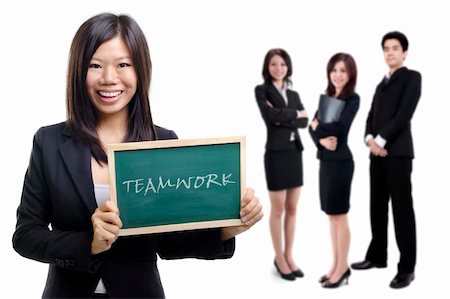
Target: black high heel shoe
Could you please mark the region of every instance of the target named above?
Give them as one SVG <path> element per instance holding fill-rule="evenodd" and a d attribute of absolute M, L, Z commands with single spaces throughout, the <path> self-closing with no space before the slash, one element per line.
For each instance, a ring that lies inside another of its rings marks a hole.
<path fill-rule="evenodd" d="M 329 280 L 329 277 L 326 275 L 324 275 L 320 277 L 318 281 L 319 283 L 323 283 Z"/>
<path fill-rule="evenodd" d="M 296 277 L 292 272 L 287 274 L 282 273 L 279 268 L 276 262 L 276 260 L 274 260 L 274 264 L 277 271 L 283 279 L 289 280 L 292 281 L 296 279 Z"/>
<path fill-rule="evenodd" d="M 302 270 L 300 269 L 298 269 L 292 272 L 292 273 L 295 277 L 302 278 L 304 277 L 304 274 Z"/>
<path fill-rule="evenodd" d="M 350 268 L 347 269 L 347 270 L 336 283 L 332 283 L 328 280 L 322 284 L 322 287 L 327 288 L 336 288 L 340 287 L 343 283 L 348 284 L 348 281 L 351 274 Z"/>

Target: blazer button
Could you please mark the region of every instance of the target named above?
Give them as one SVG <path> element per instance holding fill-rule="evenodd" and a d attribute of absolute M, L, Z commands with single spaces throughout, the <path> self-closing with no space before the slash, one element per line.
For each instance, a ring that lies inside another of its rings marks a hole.
<path fill-rule="evenodd" d="M 56 264 L 61 265 L 59 266 L 64 266 L 64 260 L 57 258 L 55 260 Z"/>
<path fill-rule="evenodd" d="M 65 266 L 70 267 L 74 267 L 74 260 L 70 259 L 67 259 L 63 262 L 65 262 Z"/>

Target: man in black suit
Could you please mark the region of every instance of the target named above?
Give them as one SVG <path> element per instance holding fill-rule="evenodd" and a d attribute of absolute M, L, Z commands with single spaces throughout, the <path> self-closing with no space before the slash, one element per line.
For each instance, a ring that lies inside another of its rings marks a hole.
<path fill-rule="evenodd" d="M 364 261 L 351 264 L 352 268 L 356 270 L 363 270 L 373 268 L 385 268 L 387 264 L 387 247 L 388 203 L 391 198 L 396 238 L 400 254 L 400 260 L 398 264 L 398 272 L 389 285 L 393 288 L 402 288 L 408 286 L 414 279 L 414 270 L 416 262 L 416 239 L 415 218 L 412 199 L 411 174 L 414 155 L 411 128 L 411 120 L 421 94 L 421 74 L 402 66 L 407 55 L 408 41 L 404 34 L 394 31 L 386 34 L 381 41 L 385 59 L 390 71 L 377 86 L 366 124 L 365 139 L 370 151 L 370 187 L 371 191 L 370 210 L 372 233 L 372 239 Z"/>

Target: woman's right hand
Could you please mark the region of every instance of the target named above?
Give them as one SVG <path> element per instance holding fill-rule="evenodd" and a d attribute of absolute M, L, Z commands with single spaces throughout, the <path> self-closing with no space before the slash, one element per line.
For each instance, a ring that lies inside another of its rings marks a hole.
<path fill-rule="evenodd" d="M 330 151 L 335 151 L 337 146 L 337 137 L 333 136 L 328 136 L 330 137 L 321 138 L 319 142 L 324 148 Z"/>
<path fill-rule="evenodd" d="M 94 234 L 93 239 L 91 245 L 91 254 L 97 254 L 103 252 L 110 249 L 111 245 L 117 240 L 118 236 L 119 230 L 122 226 L 122 221 L 120 220 L 118 208 L 116 204 L 109 200 L 97 208 L 91 218 Z"/>
<path fill-rule="evenodd" d="M 306 110 L 297 110 L 297 118 L 303 118 L 301 117 L 306 118 L 308 117 L 307 111 L 306 113 Z"/>

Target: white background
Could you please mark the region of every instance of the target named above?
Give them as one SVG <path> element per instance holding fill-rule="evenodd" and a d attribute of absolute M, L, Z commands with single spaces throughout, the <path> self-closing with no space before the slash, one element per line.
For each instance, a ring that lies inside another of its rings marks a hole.
<path fill-rule="evenodd" d="M 0 67 L 1 197 L 1 298 L 37 298 L 41 296 L 46 279 L 47 265 L 21 257 L 12 249 L 11 240 L 15 224 L 15 212 L 19 203 L 24 174 L 27 166 L 34 133 L 39 127 L 65 120 L 65 79 L 69 46 L 76 31 L 85 20 L 100 12 L 126 13 L 135 18 L 147 36 L 153 63 L 153 76 L 150 101 L 155 122 L 176 132 L 180 138 L 195 138 L 245 135 L 247 139 L 247 185 L 255 189 L 264 206 L 265 218 L 250 231 L 238 236 L 235 256 L 231 260 L 217 261 L 180 260 L 158 263 L 167 298 L 448 298 L 449 266 L 449 136 L 449 3 L 441 1 L 375 1 L 227 1 L 4 1 L 0 5 Z M 282 47 L 290 53 L 293 63 L 293 83 L 310 115 L 314 113 L 319 95 L 326 87 L 326 64 L 331 55 L 340 51 L 351 53 L 357 62 L 359 72 L 357 90 L 361 97 L 361 106 L 348 138 L 356 164 L 349 217 L 352 234 L 350 262 L 363 259 L 370 239 L 368 171 L 368 152 L 363 143 L 365 121 L 375 87 L 387 71 L 380 45 L 381 37 L 390 30 L 404 31 L 410 41 L 410 50 L 405 65 L 421 72 L 423 77 L 422 96 L 412 122 L 416 154 L 412 179 L 417 222 L 418 250 L 416 280 L 408 289 L 392 290 L 387 286 L 396 273 L 398 253 L 390 217 L 389 253 L 388 268 L 361 272 L 353 271 L 349 286 L 335 290 L 323 290 L 316 280 L 329 269 L 331 254 L 327 217 L 320 211 L 318 193 L 318 162 L 315 157 L 315 148 L 306 130 L 301 130 L 304 146 L 304 172 L 305 182 L 299 206 L 295 248 L 295 257 L 307 276 L 294 282 L 283 281 L 276 275 L 273 265 L 273 253 L 268 226 L 270 206 L 265 183 L 263 164 L 265 128 L 254 98 L 254 87 L 262 82 L 261 71 L 265 53 L 272 47 Z"/>

